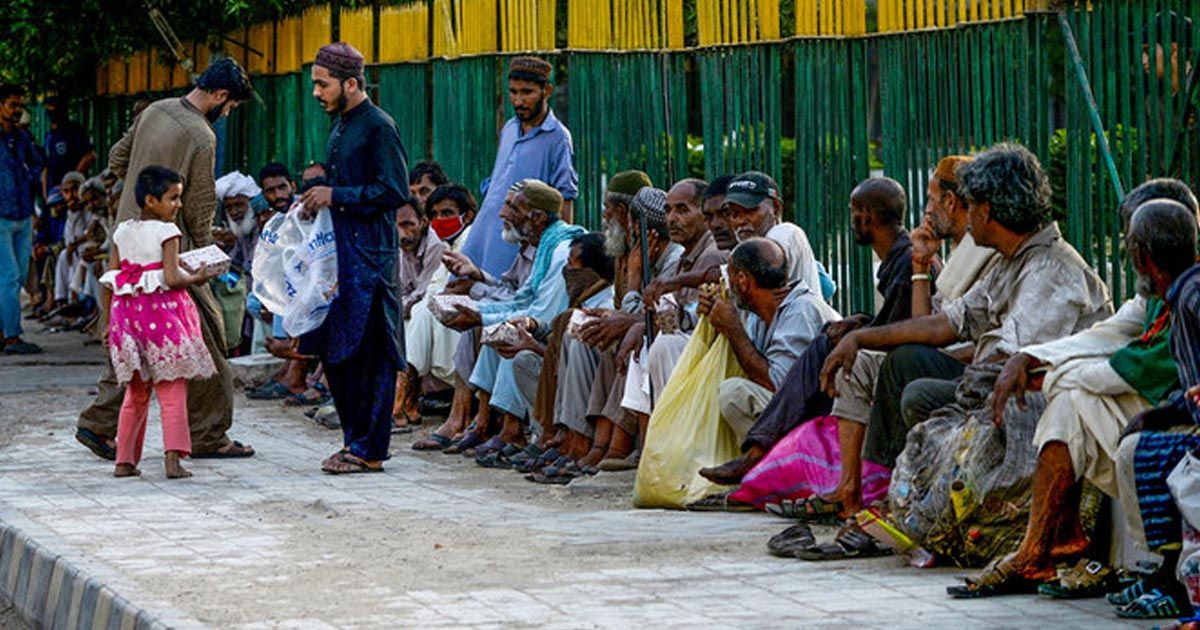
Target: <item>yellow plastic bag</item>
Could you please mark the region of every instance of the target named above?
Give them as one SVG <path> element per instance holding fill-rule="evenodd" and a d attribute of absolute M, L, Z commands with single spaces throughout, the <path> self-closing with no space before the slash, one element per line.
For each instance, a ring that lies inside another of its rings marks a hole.
<path fill-rule="evenodd" d="M 660 394 L 650 419 L 633 493 L 635 507 L 681 509 L 690 503 L 723 489 L 698 475 L 700 468 L 721 464 L 738 456 L 740 452 L 734 433 L 721 418 L 718 397 L 719 385 L 726 379 L 744 374 L 726 338 L 716 333 L 706 317 L 702 317 L 664 390 Z"/>

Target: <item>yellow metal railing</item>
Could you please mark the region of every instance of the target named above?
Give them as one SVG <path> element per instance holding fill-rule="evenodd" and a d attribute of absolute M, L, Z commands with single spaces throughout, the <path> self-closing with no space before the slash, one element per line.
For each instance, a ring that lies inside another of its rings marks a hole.
<path fill-rule="evenodd" d="M 557 50 L 556 24 L 564 20 L 567 27 L 566 47 L 584 50 L 679 50 L 685 48 L 682 0 L 569 0 L 567 16 L 557 15 L 557 0 L 430 0 L 405 4 L 340 10 L 337 15 L 340 39 L 357 47 L 372 63 L 393 63 L 469 55 Z M 262 55 L 229 45 L 226 51 L 245 63 L 252 74 L 285 74 L 295 72 L 313 60 L 319 48 L 331 40 L 334 13 L 329 4 L 308 7 L 302 14 L 251 25 L 229 35 Z M 961 24 L 1009 19 L 1049 8 L 1050 0 L 876 0 L 876 32 L 887 33 L 953 27 Z M 695 43 L 702 47 L 776 41 L 782 37 L 781 0 L 696 0 Z M 127 94 L 186 87 L 191 77 L 176 63 L 163 63 L 160 53 L 143 50 L 124 58 L 112 58 L 97 68 L 96 89 L 101 94 Z M 855 36 L 867 34 L 868 0 L 794 0 L 796 37 Z M 209 51 L 206 45 L 186 44 L 197 72 L 207 67 Z"/>

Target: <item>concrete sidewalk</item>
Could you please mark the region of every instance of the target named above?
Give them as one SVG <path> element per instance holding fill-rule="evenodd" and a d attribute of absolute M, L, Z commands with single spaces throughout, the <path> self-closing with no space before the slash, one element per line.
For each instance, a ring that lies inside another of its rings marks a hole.
<path fill-rule="evenodd" d="M 174 627 L 293 628 L 468 627 L 625 628 L 638 626 L 797 627 L 1116 627 L 1120 624 L 1103 601 L 1055 602 L 1032 596 L 953 602 L 943 592 L 964 570 L 912 570 L 895 558 L 823 564 L 776 559 L 766 554 L 765 541 L 789 522 L 762 514 L 701 514 L 630 509 L 628 497 L 633 475 L 600 476 L 582 487 L 550 488 L 529 483 L 513 472 L 484 470 L 465 458 L 409 451 L 413 436 L 397 436 L 385 474 L 333 477 L 318 472 L 319 461 L 339 446 L 339 433 L 322 429 L 295 410 L 239 398 L 232 437 L 253 445 L 260 455 L 248 460 L 188 462 L 193 479 L 168 482 L 161 469 L 161 439 L 154 410 L 141 479 L 114 480 L 110 463 L 96 459 L 72 439 L 76 414 L 87 404 L 99 350 L 70 344 L 78 335 L 50 338 L 51 353 L 35 359 L 0 358 L 0 427 L 0 522 L 93 586 L 97 595 L 80 594 L 75 622 L 88 606 L 92 627 L 134 626 L 136 617 Z M 0 566 L 25 563 L 6 546 L 0 550 Z M 29 578 L 25 598 L 42 583 Z"/>

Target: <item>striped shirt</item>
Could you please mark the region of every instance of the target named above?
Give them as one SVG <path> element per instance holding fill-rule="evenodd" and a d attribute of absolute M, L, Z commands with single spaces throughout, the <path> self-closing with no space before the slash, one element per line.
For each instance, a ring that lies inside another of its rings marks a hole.
<path fill-rule="evenodd" d="M 1180 383 L 1184 391 L 1200 383 L 1200 264 L 1192 267 L 1173 282 L 1167 292 L 1166 301 L 1169 306 L 1171 317 L 1171 349 L 1177 365 Z M 1200 408 L 1183 398 L 1182 391 L 1172 395 L 1172 402 L 1187 409 L 1196 424 L 1200 424 Z"/>

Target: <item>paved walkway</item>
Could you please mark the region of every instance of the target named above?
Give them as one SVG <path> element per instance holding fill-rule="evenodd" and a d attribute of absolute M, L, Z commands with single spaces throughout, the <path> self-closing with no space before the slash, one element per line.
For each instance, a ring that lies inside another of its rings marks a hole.
<path fill-rule="evenodd" d="M 338 446 L 338 432 L 321 429 L 297 412 L 239 397 L 233 437 L 254 445 L 261 455 L 247 461 L 190 461 L 194 479 L 167 482 L 162 473 L 159 430 L 152 419 L 142 479 L 112 479 L 110 466 L 73 442 L 74 417 L 87 402 L 99 349 L 81 347 L 75 334 L 33 339 L 50 345 L 51 352 L 35 361 L 0 358 L 0 427 L 0 518 L 75 564 L 127 600 L 177 627 L 290 628 L 470 627 L 625 628 L 647 625 L 662 627 L 955 627 L 1118 626 L 1104 601 L 1057 602 L 1026 596 L 964 602 L 947 599 L 943 590 L 963 570 L 913 570 L 894 557 L 854 563 L 813 564 L 773 558 L 765 553 L 765 540 L 788 524 L 775 517 L 632 510 L 627 503 L 632 474 L 600 476 L 585 486 L 549 488 L 528 483 L 515 473 L 487 471 L 460 457 L 416 454 L 407 448 L 412 436 L 398 436 L 385 474 L 332 478 L 317 471 L 318 462 Z"/>

